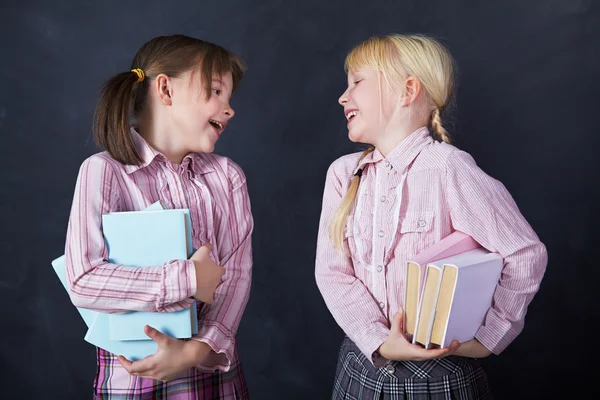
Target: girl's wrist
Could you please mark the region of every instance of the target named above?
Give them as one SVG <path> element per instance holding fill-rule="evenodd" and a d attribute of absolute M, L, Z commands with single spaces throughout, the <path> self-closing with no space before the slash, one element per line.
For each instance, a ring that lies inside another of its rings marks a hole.
<path fill-rule="evenodd" d="M 460 348 L 456 351 L 455 355 L 466 357 L 475 358 L 484 358 L 492 354 L 491 352 L 476 339 L 473 339 L 468 341 L 461 344 Z"/>
<path fill-rule="evenodd" d="M 189 355 L 188 359 L 188 363 L 190 367 L 192 367 L 202 362 L 211 349 L 207 343 L 192 339 L 186 342 L 186 354 Z"/>
<path fill-rule="evenodd" d="M 381 356 L 387 359 L 389 359 L 387 352 L 386 344 L 387 342 L 387 338 L 386 341 L 384 341 L 377 350 L 376 353 L 377 353 Z"/>

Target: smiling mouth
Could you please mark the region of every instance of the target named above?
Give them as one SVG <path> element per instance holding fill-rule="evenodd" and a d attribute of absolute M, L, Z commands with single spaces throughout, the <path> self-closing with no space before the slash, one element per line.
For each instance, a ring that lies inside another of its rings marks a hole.
<path fill-rule="evenodd" d="M 358 110 L 350 110 L 345 114 L 348 121 L 350 121 L 358 114 Z"/>
<path fill-rule="evenodd" d="M 209 122 L 217 131 L 219 134 L 224 130 L 226 125 L 218 121 L 210 119 Z"/>

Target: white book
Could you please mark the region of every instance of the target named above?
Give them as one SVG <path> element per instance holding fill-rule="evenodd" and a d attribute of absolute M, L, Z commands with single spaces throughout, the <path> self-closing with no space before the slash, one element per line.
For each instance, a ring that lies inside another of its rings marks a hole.
<path fill-rule="evenodd" d="M 433 287 L 428 290 L 425 282 L 422 294 L 424 298 L 420 299 L 423 309 L 419 308 L 419 314 L 427 319 L 418 324 L 415 336 L 415 342 L 423 345 L 427 348 L 438 347 L 447 347 L 455 339 L 462 343 L 472 339 L 477 331 L 483 324 L 485 316 L 492 305 L 493 295 L 500 279 L 502 269 L 504 265 L 504 260 L 499 254 L 490 252 L 483 248 L 477 248 L 427 265 L 436 279 L 430 280 Z M 428 295 L 436 298 L 427 298 Z M 422 326 L 423 330 L 419 332 Z"/>
<path fill-rule="evenodd" d="M 419 297 L 417 316 L 415 326 L 415 332 L 412 338 L 413 344 L 423 344 L 427 349 L 429 341 L 433 319 L 435 311 L 442 274 L 442 266 L 437 262 L 427 263 L 425 269 L 424 278 Z"/>

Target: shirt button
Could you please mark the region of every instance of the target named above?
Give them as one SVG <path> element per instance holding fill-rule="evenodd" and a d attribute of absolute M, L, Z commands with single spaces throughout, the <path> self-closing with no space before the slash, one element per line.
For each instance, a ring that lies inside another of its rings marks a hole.
<path fill-rule="evenodd" d="M 385 304 L 384 302 L 380 302 L 379 305 L 380 308 L 383 309 L 385 308 Z"/>
<path fill-rule="evenodd" d="M 377 268 L 377 272 L 381 272 L 383 269 L 382 265 L 378 265 Z"/>
<path fill-rule="evenodd" d="M 388 364 L 385 368 L 388 373 L 393 374 L 394 374 L 395 370 L 394 366 L 390 364 Z"/>
<path fill-rule="evenodd" d="M 418 226 L 421 227 L 425 227 L 426 225 L 426 221 L 422 219 L 418 221 Z"/>
<path fill-rule="evenodd" d="M 382 230 L 380 230 L 378 234 L 379 237 L 383 237 L 384 235 L 384 231 Z"/>
<path fill-rule="evenodd" d="M 385 202 L 386 200 L 386 196 L 384 195 L 382 195 L 380 199 L 382 201 L 380 202 Z"/>
<path fill-rule="evenodd" d="M 385 162 L 383 163 L 386 168 L 389 168 L 390 166 L 390 165 L 389 161 L 385 160 L 387 161 L 383 161 Z"/>

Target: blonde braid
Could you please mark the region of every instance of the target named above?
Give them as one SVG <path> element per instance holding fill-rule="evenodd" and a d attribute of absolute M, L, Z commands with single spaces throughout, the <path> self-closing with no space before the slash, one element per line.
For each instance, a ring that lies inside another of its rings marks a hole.
<path fill-rule="evenodd" d="M 332 219 L 331 226 L 331 235 L 335 247 L 341 252 L 345 253 L 343 242 L 344 242 L 344 232 L 346 221 L 351 210 L 354 205 L 360 182 L 361 170 L 358 174 L 353 176 L 351 183 L 345 195 L 335 213 Z M 359 160 L 358 164 L 370 153 L 375 150 L 375 147 L 371 147 L 363 152 Z"/>
<path fill-rule="evenodd" d="M 435 108 L 432 113 L 431 117 L 431 121 L 430 123 L 433 130 L 443 141 L 450 144 L 451 142 L 451 138 L 446 130 L 443 126 L 440 114 L 439 108 Z"/>

